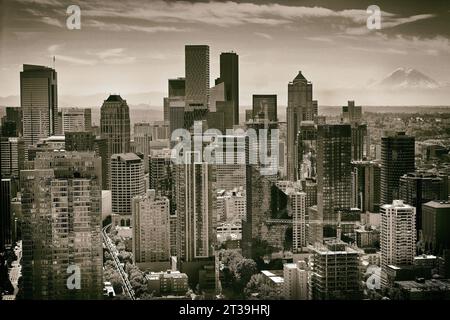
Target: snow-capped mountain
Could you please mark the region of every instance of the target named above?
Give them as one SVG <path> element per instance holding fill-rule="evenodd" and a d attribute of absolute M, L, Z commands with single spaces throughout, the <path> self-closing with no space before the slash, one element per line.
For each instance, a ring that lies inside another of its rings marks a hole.
<path fill-rule="evenodd" d="M 441 87 L 439 83 L 426 75 L 412 68 L 398 68 L 388 75 L 385 78 L 378 82 L 376 82 L 372 85 L 373 87 L 391 89 L 433 89 Z"/>

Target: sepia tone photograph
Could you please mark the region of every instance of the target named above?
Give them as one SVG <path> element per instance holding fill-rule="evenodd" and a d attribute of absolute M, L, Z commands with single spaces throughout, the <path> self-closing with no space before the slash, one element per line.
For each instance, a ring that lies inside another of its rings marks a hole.
<path fill-rule="evenodd" d="M 152 306 L 172 303 L 171 315 L 204 318 L 232 316 L 268 318 L 281 313 L 281 299 L 306 305 L 323 301 L 372 301 L 450 300 L 450 1 L 295 0 L 157 1 L 131 0 L 0 0 L 0 306 L 17 303 L 3 300 L 34 301 L 121 301 L 144 300 Z"/>

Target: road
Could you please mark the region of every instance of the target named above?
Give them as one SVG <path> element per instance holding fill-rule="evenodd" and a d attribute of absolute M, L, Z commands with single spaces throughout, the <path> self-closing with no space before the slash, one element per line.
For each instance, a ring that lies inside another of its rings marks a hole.
<path fill-rule="evenodd" d="M 106 231 L 111 225 L 112 224 L 109 224 L 102 229 L 102 232 L 103 240 L 110 252 L 117 270 L 121 277 L 125 291 L 125 293 L 129 296 L 131 300 L 135 300 L 135 294 L 133 289 L 128 279 L 128 276 L 122 267 L 118 258 L 119 253 L 115 245 L 111 240 L 108 235 Z"/>

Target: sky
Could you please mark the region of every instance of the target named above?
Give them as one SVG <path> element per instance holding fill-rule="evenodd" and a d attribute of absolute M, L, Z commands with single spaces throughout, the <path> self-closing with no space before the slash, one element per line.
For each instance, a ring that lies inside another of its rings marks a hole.
<path fill-rule="evenodd" d="M 53 65 L 52 56 L 56 57 L 55 67 L 58 73 L 58 89 L 61 103 L 78 106 L 100 105 L 110 92 L 120 94 L 131 103 L 144 103 L 159 107 L 167 93 L 167 79 L 184 76 L 184 45 L 189 44 L 206 44 L 210 46 L 211 86 L 219 75 L 219 56 L 221 52 L 234 51 L 240 56 L 240 106 L 250 106 L 252 94 L 278 94 L 278 105 L 287 105 L 287 85 L 301 69 L 304 76 L 313 83 L 314 97 L 322 105 L 344 105 L 348 99 L 364 105 L 450 105 L 450 1 L 445 1 L 373 1 L 358 0 L 286 1 L 187 1 L 87 0 L 75 1 L 53 0 L 0 0 L 0 97 L 9 97 L 4 101 L 19 102 L 19 76 L 23 64 Z M 398 67 L 415 68 L 444 86 L 434 90 L 403 90 L 399 92 L 387 92 L 370 89 L 370 84 L 382 79 Z M 81 10 L 81 30 L 71 30 L 66 27 L 67 6 L 77 4 Z M 374 3 L 381 9 L 381 30 L 371 30 L 365 25 L 370 14 L 365 10 Z"/>

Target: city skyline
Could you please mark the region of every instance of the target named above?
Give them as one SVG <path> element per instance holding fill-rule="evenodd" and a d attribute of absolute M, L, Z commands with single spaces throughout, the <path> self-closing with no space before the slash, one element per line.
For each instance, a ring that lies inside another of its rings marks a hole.
<path fill-rule="evenodd" d="M 220 73 L 219 57 L 221 52 L 235 51 L 240 56 L 240 107 L 251 105 L 252 94 L 278 94 L 280 106 L 287 106 L 286 80 L 295 77 L 295 70 L 301 70 L 307 78 L 315 83 L 316 97 L 322 105 L 341 105 L 350 97 L 364 105 L 445 105 L 449 97 L 448 69 L 441 66 L 450 58 L 449 34 L 445 22 L 450 13 L 445 4 L 424 6 L 417 2 L 408 2 L 408 9 L 383 2 L 377 4 L 381 10 L 381 30 L 369 30 L 366 26 L 368 1 L 345 1 L 335 5 L 331 1 L 305 2 L 300 7 L 296 1 L 280 1 L 276 3 L 246 2 L 204 2 L 152 1 L 151 5 L 138 1 L 127 1 L 120 4 L 102 1 L 79 2 L 81 13 L 81 30 L 69 30 L 66 26 L 66 10 L 70 3 L 56 0 L 15 0 L 2 3 L 4 13 L 0 70 L 0 81 L 5 84 L 0 93 L 0 104 L 18 105 L 18 86 L 13 84 L 22 63 L 52 66 L 54 55 L 59 75 L 60 106 L 72 106 L 69 101 L 76 96 L 76 105 L 87 107 L 100 106 L 105 94 L 119 93 L 131 104 L 163 105 L 163 97 L 167 96 L 167 87 L 165 79 L 183 76 L 183 46 L 187 44 L 205 44 L 210 46 L 211 75 L 210 88 Z M 439 87 L 419 89 L 408 88 L 384 92 L 381 98 L 373 83 L 381 81 L 400 67 L 415 69 L 437 82 Z M 210 12 L 213 18 L 199 19 L 204 12 Z M 41 39 L 37 42 L 31 41 L 37 34 Z M 332 49 L 333 55 L 324 54 Z"/>

